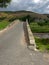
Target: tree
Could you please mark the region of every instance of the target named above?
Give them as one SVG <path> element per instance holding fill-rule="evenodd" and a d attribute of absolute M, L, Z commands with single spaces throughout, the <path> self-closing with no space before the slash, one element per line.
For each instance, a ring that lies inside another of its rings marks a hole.
<path fill-rule="evenodd" d="M 0 0 L 0 7 L 7 7 L 7 3 L 10 3 L 12 1 L 10 0 Z"/>

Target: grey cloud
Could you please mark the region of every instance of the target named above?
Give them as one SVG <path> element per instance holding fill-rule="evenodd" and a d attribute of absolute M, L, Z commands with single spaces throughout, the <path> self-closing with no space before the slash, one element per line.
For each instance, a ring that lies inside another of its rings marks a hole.
<path fill-rule="evenodd" d="M 18 0 L 20 1 L 17 0 L 13 0 L 10 5 L 6 8 L 0 8 L 0 11 L 14 11 L 23 10 L 27 10 L 35 12 L 43 13 L 47 13 L 49 11 L 45 8 L 47 8 L 49 4 L 49 0 L 40 0 L 39 3 L 36 3 L 32 0 Z M 17 1 L 18 1 L 18 2 L 17 3 Z M 42 1 L 42 2 L 41 3 L 41 1 Z M 45 11 L 45 9 L 46 9 L 46 10 Z"/>

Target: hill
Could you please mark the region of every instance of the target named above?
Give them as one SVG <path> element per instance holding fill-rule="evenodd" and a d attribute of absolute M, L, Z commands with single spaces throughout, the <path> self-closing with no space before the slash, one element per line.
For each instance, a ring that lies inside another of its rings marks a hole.
<path fill-rule="evenodd" d="M 9 11 L 8 12 L 4 11 L 5 12 L 0 12 L 0 19 L 2 17 L 6 17 L 8 19 L 9 18 L 13 18 L 13 17 L 21 19 L 19 18 L 21 18 L 29 16 L 31 19 L 35 18 L 36 19 L 42 19 L 49 20 L 49 19 L 48 15 L 45 14 L 41 14 L 28 11 L 17 11 L 13 12 Z"/>

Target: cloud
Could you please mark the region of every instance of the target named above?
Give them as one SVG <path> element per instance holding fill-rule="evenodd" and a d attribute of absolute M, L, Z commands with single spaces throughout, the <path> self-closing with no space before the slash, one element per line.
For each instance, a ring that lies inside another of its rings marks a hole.
<path fill-rule="evenodd" d="M 47 9 L 49 9 L 49 5 L 48 4 Z"/>
<path fill-rule="evenodd" d="M 31 0 L 35 3 L 38 3 L 42 1 L 39 0 Z"/>
<path fill-rule="evenodd" d="M 8 10 L 13 11 L 24 10 L 36 12 L 41 13 L 48 13 L 49 7 L 49 0 L 12 0 L 11 4 L 6 8 L 2 8 L 4 9 L 0 8 L 0 10 L 6 10 L 7 11 Z"/>

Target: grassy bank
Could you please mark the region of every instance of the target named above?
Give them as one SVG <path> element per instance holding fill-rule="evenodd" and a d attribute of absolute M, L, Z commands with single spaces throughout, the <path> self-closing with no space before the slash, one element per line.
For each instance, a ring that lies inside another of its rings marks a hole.
<path fill-rule="evenodd" d="M 38 49 L 41 51 L 49 51 L 49 39 L 41 39 L 37 37 L 35 37 L 35 41 L 37 46 L 37 50 Z"/>
<path fill-rule="evenodd" d="M 29 23 L 31 29 L 33 33 L 49 33 L 49 21 L 45 21 L 47 22 L 33 22 Z M 49 53 L 49 39 L 47 37 L 46 39 L 37 37 L 36 35 L 35 37 L 35 41 L 37 46 L 37 50 L 38 49 L 41 51 L 48 51 Z"/>
<path fill-rule="evenodd" d="M 44 23 L 32 22 L 31 24 L 30 22 L 30 27 L 32 31 L 32 32 L 37 33 L 49 33 L 49 23 L 46 24 Z"/>
<path fill-rule="evenodd" d="M 16 20 L 16 16 L 8 15 L 8 12 L 7 14 L 3 13 L 5 14 L 1 14 L 0 19 L 0 30 L 4 29 L 5 28 L 12 22 L 15 20 Z"/>
<path fill-rule="evenodd" d="M 10 24 L 10 22 L 3 20 L 4 21 L 0 22 L 0 30 L 4 29 L 6 27 Z"/>

